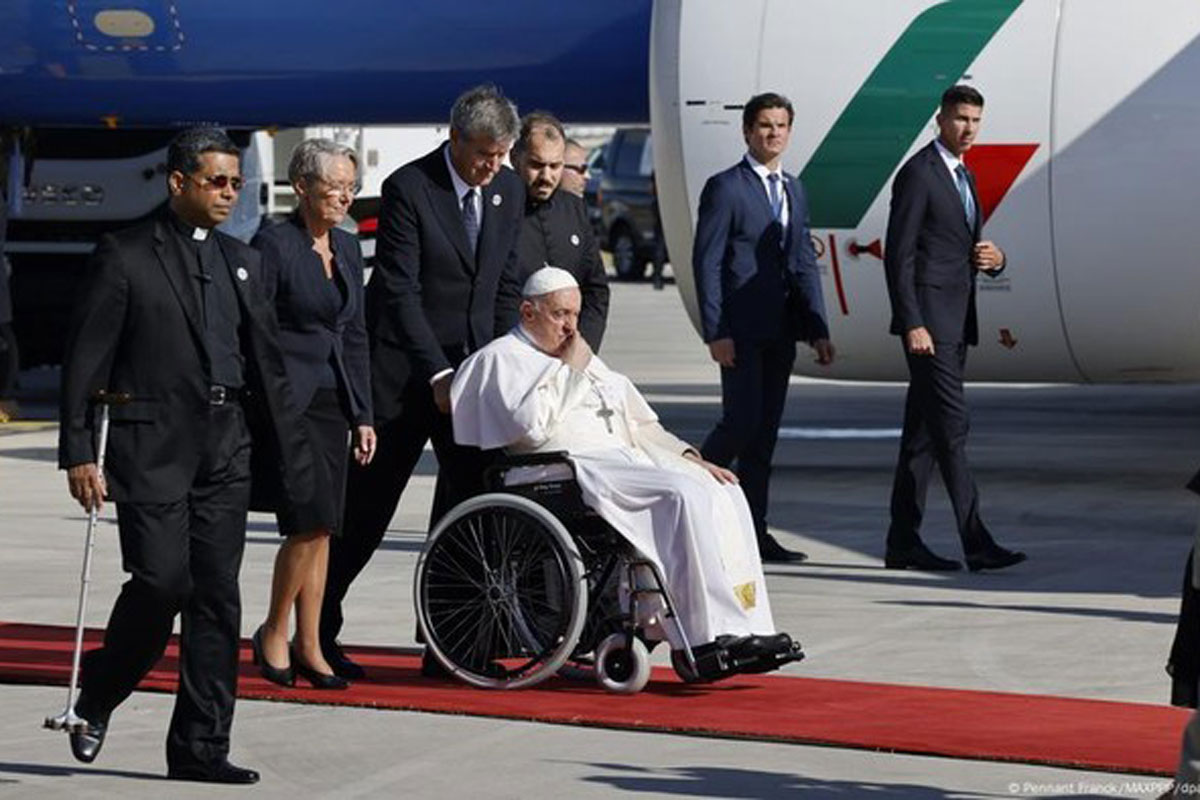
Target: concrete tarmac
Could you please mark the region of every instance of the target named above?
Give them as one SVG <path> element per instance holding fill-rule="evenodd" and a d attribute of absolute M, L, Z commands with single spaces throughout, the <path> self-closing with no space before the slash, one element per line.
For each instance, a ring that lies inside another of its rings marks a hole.
<path fill-rule="evenodd" d="M 905 387 L 794 380 L 773 480 L 771 522 L 782 542 L 810 553 L 810 563 L 766 570 L 776 622 L 803 642 L 809 658 L 786 671 L 802 675 L 1165 704 L 1170 689 L 1163 669 L 1172 636 L 1183 566 L 1198 511 L 1195 499 L 1181 488 L 1200 460 L 1200 387 L 971 386 L 972 427 L 970 450 L 986 520 L 1000 543 L 1029 552 L 1029 562 L 998 574 L 934 574 L 883 570 L 880 560 Z M 813 797 L 818 798 L 1155 797 L 1165 786 L 1157 779 L 1039 767 L 425 714 L 239 701 L 232 759 L 264 772 L 254 797 L 359 797 L 390 791 L 412 797 Z M 39 730 L 41 718 L 62 708 L 64 689 L 0 685 L 0 797 L 210 797 L 248 791 L 166 782 L 162 748 L 172 698 L 138 692 L 115 714 L 105 751 L 93 766 L 72 761 L 63 735 Z M 0 620 L 59 624 L 73 623 L 85 522 L 55 465 L 56 425 L 24 421 L 0 428 Z M 669 429 L 698 443 L 719 414 L 718 377 L 672 289 L 617 285 L 602 356 L 641 385 Z M 385 542 L 348 597 L 346 642 L 410 645 L 414 629 L 410 580 L 427 521 L 435 464 L 427 453 L 401 504 Z M 264 615 L 277 540 L 272 517 L 252 514 L 242 578 L 246 636 Z M 123 577 L 112 523 L 99 531 L 88 624 L 102 627 Z M 939 554 L 960 556 L 950 505 L 935 480 L 926 515 L 924 539 Z M 28 374 L 29 384 L 53 384 L 52 373 Z M 35 400 L 22 403 L 27 412 L 49 408 Z"/>

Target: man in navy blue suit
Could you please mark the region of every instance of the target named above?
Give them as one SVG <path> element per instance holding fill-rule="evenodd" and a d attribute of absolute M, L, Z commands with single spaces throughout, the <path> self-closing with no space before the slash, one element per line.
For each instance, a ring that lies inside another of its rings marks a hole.
<path fill-rule="evenodd" d="M 962 155 L 972 146 L 981 121 L 984 99 L 973 87 L 957 85 L 944 92 L 937 118 L 939 138 L 913 155 L 898 171 L 894 184 L 886 239 L 885 268 L 893 314 L 890 332 L 901 337 L 910 376 L 900 453 L 895 473 L 885 559 L 887 568 L 943 571 L 960 570 L 960 562 L 938 556 L 926 547 L 919 536 L 929 478 L 936 462 L 951 500 L 968 567 L 973 571 L 1004 568 L 1025 560 L 1025 555 L 996 545 L 980 516 L 978 492 L 967 462 L 965 447 L 969 423 L 963 384 L 967 347 L 979 343 L 975 301 L 976 272 L 997 276 L 1006 266 L 1005 254 L 990 241 L 981 240 L 982 220 L 973 177 L 962 162 Z"/>
<path fill-rule="evenodd" d="M 735 165 L 711 177 L 702 191 L 693 254 L 693 266 L 704 339 L 714 360 L 721 366 L 722 417 L 700 449 L 704 459 L 726 467 L 733 463 L 752 512 L 761 558 L 769 562 L 800 562 L 808 557 L 803 553 L 786 549 L 768 533 L 766 519 L 771 464 L 798 339 L 814 347 L 818 364 L 832 364 L 834 353 L 825 318 L 820 278 L 808 226 L 808 210 L 801 182 L 781 169 L 782 156 L 787 147 L 794 118 L 792 103 L 777 93 L 763 93 L 751 98 L 743 110 L 743 134 L 749 152 Z"/>

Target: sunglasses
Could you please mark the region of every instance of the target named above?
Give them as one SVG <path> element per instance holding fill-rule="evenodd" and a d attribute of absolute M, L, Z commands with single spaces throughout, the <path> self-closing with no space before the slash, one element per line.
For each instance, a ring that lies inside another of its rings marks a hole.
<path fill-rule="evenodd" d="M 240 176 L 230 176 L 223 174 L 212 176 L 207 176 L 202 179 L 198 179 L 190 175 L 186 176 L 198 186 L 202 188 L 207 189 L 222 191 L 229 187 L 236 191 L 240 191 L 244 184 L 244 179 Z"/>
<path fill-rule="evenodd" d="M 572 170 L 578 174 L 583 175 L 587 173 L 588 169 L 587 164 L 564 164 L 564 169 Z"/>

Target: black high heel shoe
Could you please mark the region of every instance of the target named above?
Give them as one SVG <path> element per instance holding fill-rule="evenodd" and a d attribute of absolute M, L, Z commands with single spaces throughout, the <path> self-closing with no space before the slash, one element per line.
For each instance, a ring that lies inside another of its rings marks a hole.
<path fill-rule="evenodd" d="M 309 682 L 316 689 L 342 690 L 347 688 L 351 685 L 347 680 L 335 674 L 319 672 L 302 662 L 294 646 L 290 650 L 291 661 L 296 673 Z"/>
<path fill-rule="evenodd" d="M 291 688 L 295 686 L 295 672 L 292 666 L 280 669 L 270 664 L 263 653 L 261 638 L 262 634 L 262 625 L 254 633 L 251 640 L 252 646 L 252 658 L 253 664 L 259 667 L 260 675 L 265 679 L 280 686 Z"/>

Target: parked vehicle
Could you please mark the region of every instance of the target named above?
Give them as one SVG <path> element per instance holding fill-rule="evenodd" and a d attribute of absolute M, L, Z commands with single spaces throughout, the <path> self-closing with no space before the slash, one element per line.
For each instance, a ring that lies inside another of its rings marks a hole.
<path fill-rule="evenodd" d="M 13 327 L 21 346 L 22 367 L 60 363 L 68 330 L 71 307 L 78 287 L 83 284 L 89 257 L 102 233 L 123 228 L 159 213 L 167 202 L 166 171 L 167 145 L 178 129 L 132 129 L 40 128 L 31 135 L 32 166 L 22 154 L 10 177 L 8 230 L 4 250 L 12 269 Z M 265 131 L 230 130 L 231 137 L 243 149 L 242 172 L 246 182 L 231 218 L 219 227 L 226 232 L 247 241 L 257 229 L 261 215 L 269 211 L 269 177 L 272 171 L 270 137 Z"/>
<path fill-rule="evenodd" d="M 645 277 L 647 265 L 653 260 L 661 236 L 657 222 L 658 211 L 653 186 L 653 155 L 651 134 L 649 128 L 618 128 L 604 153 L 604 168 L 598 192 L 598 203 L 601 209 L 603 232 L 600 238 L 603 247 L 612 253 L 614 268 L 619 279 L 638 280 Z"/>
<path fill-rule="evenodd" d="M 600 181 L 604 171 L 605 155 L 609 142 L 594 147 L 589 153 L 586 162 L 588 167 L 587 178 L 584 191 L 584 200 L 588 210 L 588 217 L 598 241 L 606 242 L 604 224 L 598 196 Z"/>

